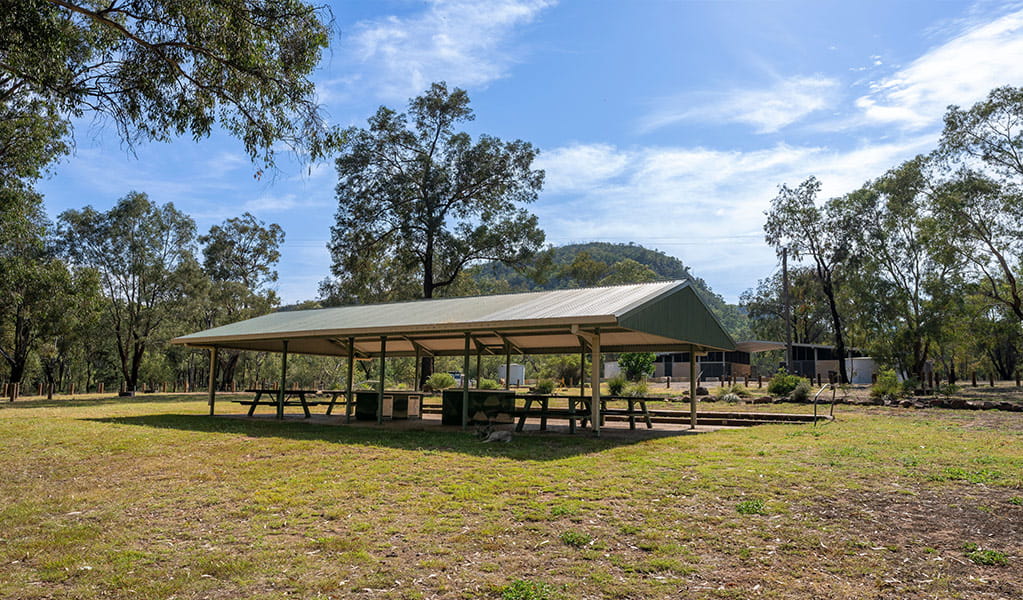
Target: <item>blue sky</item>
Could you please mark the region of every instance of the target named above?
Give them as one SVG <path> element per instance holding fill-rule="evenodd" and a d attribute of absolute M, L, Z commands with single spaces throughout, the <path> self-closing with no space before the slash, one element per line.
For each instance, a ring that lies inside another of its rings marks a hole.
<path fill-rule="evenodd" d="M 339 2 L 332 7 L 338 34 L 315 75 L 321 101 L 334 123 L 361 126 L 380 104 L 402 108 L 434 80 L 468 89 L 477 117 L 467 130 L 530 141 L 542 149 L 539 164 L 547 173 L 546 187 L 533 207 L 552 244 L 592 241 L 633 242 L 679 257 L 729 301 L 771 273 L 778 261 L 762 239 L 763 214 L 781 183 L 795 184 L 813 174 L 823 181 L 825 197 L 842 194 L 936 144 L 947 104 L 970 105 L 998 85 L 1023 85 L 1023 4 L 980 2 L 713 2 L 496 0 L 492 2 L 432 0 Z M 172 202 L 195 218 L 200 230 L 246 211 L 286 229 L 277 291 L 286 304 L 316 297 L 318 284 L 330 271 L 326 245 L 336 206 L 333 164 L 306 165 L 284 158 L 277 176 L 257 180 L 239 142 L 221 133 L 197 142 L 186 139 L 125 149 L 111 127 L 85 120 L 76 127 L 77 151 L 40 184 L 50 215 L 89 204 L 105 210 L 130 191 L 146 191 L 155 202 Z"/>

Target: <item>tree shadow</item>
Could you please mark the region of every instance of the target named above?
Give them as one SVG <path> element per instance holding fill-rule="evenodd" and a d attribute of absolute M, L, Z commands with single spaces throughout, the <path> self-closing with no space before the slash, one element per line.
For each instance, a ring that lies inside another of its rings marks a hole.
<path fill-rule="evenodd" d="M 474 456 L 500 457 L 516 460 L 553 461 L 640 443 L 653 439 L 693 434 L 689 431 L 667 430 L 634 430 L 606 429 L 598 439 L 586 432 L 571 434 L 557 430 L 542 432 L 535 430 L 515 433 L 510 443 L 483 443 L 474 436 L 475 428 L 465 432 L 424 421 L 421 427 L 391 427 L 354 423 L 345 425 L 290 419 L 279 421 L 267 418 L 244 418 L 181 414 L 149 415 L 82 419 L 86 421 L 199 432 L 239 435 L 256 438 L 277 438 L 293 440 L 322 441 L 340 444 L 417 451 L 456 452 Z"/>

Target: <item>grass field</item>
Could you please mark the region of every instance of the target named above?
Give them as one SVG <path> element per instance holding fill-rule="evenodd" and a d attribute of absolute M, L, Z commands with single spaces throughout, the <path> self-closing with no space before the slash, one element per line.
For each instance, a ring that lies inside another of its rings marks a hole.
<path fill-rule="evenodd" d="M 4 598 L 923 598 L 1023 598 L 1023 414 L 1001 412 L 838 407 L 836 421 L 819 427 L 778 425 L 649 439 L 532 433 L 518 436 L 509 444 L 482 444 L 467 434 L 208 418 L 200 396 L 148 396 L 144 398 L 30 401 L 0 407 L 0 595 Z"/>

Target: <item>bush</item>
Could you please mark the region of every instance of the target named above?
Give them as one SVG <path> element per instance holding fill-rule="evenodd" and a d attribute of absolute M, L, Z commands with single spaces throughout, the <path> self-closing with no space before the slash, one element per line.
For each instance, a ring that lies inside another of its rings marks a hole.
<path fill-rule="evenodd" d="M 627 382 L 626 378 L 621 374 L 619 374 L 607 381 L 608 389 L 610 395 L 615 396 L 621 395 Z"/>
<path fill-rule="evenodd" d="M 780 397 L 789 395 L 797 386 L 804 379 L 794 374 L 788 374 L 784 368 L 781 368 L 771 379 L 767 389 L 769 394 Z"/>
<path fill-rule="evenodd" d="M 427 379 L 426 384 L 435 390 L 441 390 L 454 387 L 456 383 L 454 377 L 448 373 L 444 372 L 435 372 Z"/>
<path fill-rule="evenodd" d="M 732 393 L 728 393 L 719 397 L 719 399 L 726 402 L 730 404 L 736 404 L 742 401 L 742 399 L 739 395 Z"/>
<path fill-rule="evenodd" d="M 535 386 L 534 389 L 535 392 L 541 394 L 552 394 L 555 388 L 555 382 L 549 379 L 540 379 Z"/>
<path fill-rule="evenodd" d="M 654 373 L 654 363 L 657 356 L 653 353 L 621 353 L 618 357 L 618 362 L 622 372 L 629 381 L 637 381 Z"/>
<path fill-rule="evenodd" d="M 720 400 L 725 400 L 725 397 L 729 395 L 734 395 L 740 398 L 746 398 L 751 396 L 750 391 L 743 385 L 737 383 L 735 384 L 725 384 L 718 388 L 715 394 L 715 397 Z"/>
<path fill-rule="evenodd" d="M 630 384 L 625 388 L 624 393 L 625 396 L 642 397 L 648 393 L 648 386 L 646 381 L 638 381 Z"/>
<path fill-rule="evenodd" d="M 810 395 L 812 388 L 809 381 L 801 378 L 799 382 L 789 395 L 790 399 L 795 402 L 806 402 L 810 399 Z"/>
<path fill-rule="evenodd" d="M 885 400 L 895 400 L 903 394 L 903 386 L 899 381 L 897 375 L 893 369 L 883 369 L 878 372 L 877 382 L 870 388 L 870 397 Z"/>
<path fill-rule="evenodd" d="M 483 390 L 492 390 L 499 389 L 499 385 L 497 381 L 492 379 L 480 379 L 477 388 Z"/>

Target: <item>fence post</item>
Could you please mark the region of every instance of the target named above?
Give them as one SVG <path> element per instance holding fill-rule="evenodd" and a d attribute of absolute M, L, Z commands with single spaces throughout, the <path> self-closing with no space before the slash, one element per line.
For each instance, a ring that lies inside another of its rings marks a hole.
<path fill-rule="evenodd" d="M 872 385 L 876 385 L 878 380 L 878 376 L 876 372 L 871 374 L 871 379 Z"/>
<path fill-rule="evenodd" d="M 977 381 L 977 377 L 976 370 L 973 370 L 971 374 L 972 387 L 976 387 L 978 386 Z"/>
<path fill-rule="evenodd" d="M 47 400 L 52 400 L 54 392 L 55 385 L 51 382 L 47 387 Z"/>
<path fill-rule="evenodd" d="M 989 379 L 990 387 L 994 387 L 995 385 L 994 373 L 993 371 L 989 371 Z"/>
<path fill-rule="evenodd" d="M 762 388 L 763 386 L 763 376 L 758 374 L 757 378 L 758 384 L 758 388 Z"/>
<path fill-rule="evenodd" d="M 98 385 L 98 392 L 99 394 L 103 394 L 105 389 L 105 386 L 104 382 L 99 382 Z"/>
<path fill-rule="evenodd" d="M 69 396 L 74 396 L 75 394 L 75 385 L 73 382 L 69 384 Z"/>

